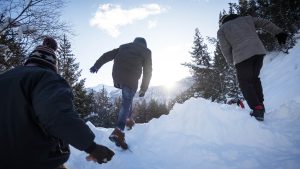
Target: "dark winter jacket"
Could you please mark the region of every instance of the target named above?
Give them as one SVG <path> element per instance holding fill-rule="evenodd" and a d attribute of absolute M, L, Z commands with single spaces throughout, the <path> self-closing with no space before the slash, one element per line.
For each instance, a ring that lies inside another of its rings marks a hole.
<path fill-rule="evenodd" d="M 143 73 L 142 83 L 141 84 L 140 89 L 145 92 L 148 88 L 151 79 L 152 73 L 152 65 L 151 50 L 147 48 L 145 41 L 140 41 L 137 38 L 134 42 L 122 45 L 118 48 L 111 51 L 105 53 L 98 59 L 94 65 L 98 70 L 102 65 L 112 60 L 114 60 L 113 70 L 112 74 L 114 82 L 115 87 L 120 87 L 121 85 L 125 85 L 133 89 L 138 89 L 138 81 Z"/>
<path fill-rule="evenodd" d="M 238 17 L 235 15 L 229 15 L 228 17 L 224 18 L 223 23 L 224 23 L 220 28 L 217 35 L 219 40 L 222 53 L 226 59 L 227 63 L 233 64 L 235 65 L 245 60 L 246 60 L 255 55 L 262 55 L 266 54 L 266 50 L 258 36 L 256 32 L 256 28 L 261 28 L 275 35 L 283 31 L 281 29 L 271 22 L 265 19 L 248 16 L 244 16 Z"/>
<path fill-rule="evenodd" d="M 49 69 L 32 66 L 24 66 L 15 68 L 0 75 L 0 91 L 1 95 L 0 100 L 0 169 L 17 169 L 21 168 L 40 169 L 52 169 L 65 162 L 69 156 L 68 143 L 80 150 L 85 150 L 92 144 L 95 136 L 86 124 L 78 116 L 73 109 L 72 94 L 70 87 L 64 79 L 53 71 Z"/>

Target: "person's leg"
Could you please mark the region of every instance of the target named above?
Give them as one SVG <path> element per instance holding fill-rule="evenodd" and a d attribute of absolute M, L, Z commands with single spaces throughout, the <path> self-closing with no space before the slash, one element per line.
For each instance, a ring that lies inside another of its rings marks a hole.
<path fill-rule="evenodd" d="M 129 109 L 129 112 L 127 118 L 131 118 L 133 110 L 132 105 L 132 101 Z"/>
<path fill-rule="evenodd" d="M 135 95 L 136 91 L 135 89 L 132 89 L 126 86 L 122 86 L 122 101 L 121 106 L 118 117 L 117 126 L 119 129 L 123 131 L 125 127 L 127 117 L 129 116 L 131 109 L 131 107 L 134 95 Z"/>
<path fill-rule="evenodd" d="M 260 71 L 263 65 L 263 63 L 264 55 L 257 55 L 256 57 L 255 55 L 254 71 L 254 81 L 256 92 L 257 95 L 260 103 L 261 104 L 263 105 L 264 99 L 263 91 L 260 78 L 259 77 Z"/>
<path fill-rule="evenodd" d="M 254 78 L 254 59 L 255 61 L 254 57 L 252 57 L 240 63 L 239 63 L 234 67 L 236 67 L 238 82 L 239 80 L 239 85 L 244 97 L 248 104 L 251 109 L 254 109 L 256 105 L 258 105 L 260 102 L 256 93 L 255 85 L 253 80 Z"/>

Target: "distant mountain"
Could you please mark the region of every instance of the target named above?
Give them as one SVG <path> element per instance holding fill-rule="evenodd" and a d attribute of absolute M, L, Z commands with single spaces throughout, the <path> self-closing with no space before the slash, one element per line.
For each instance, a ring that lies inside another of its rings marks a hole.
<path fill-rule="evenodd" d="M 162 85 L 158 86 L 150 86 L 147 91 L 144 97 L 140 98 L 137 94 L 134 98 L 134 102 L 138 101 L 142 101 L 144 99 L 148 102 L 152 99 L 156 100 L 158 102 L 162 103 L 166 103 L 170 100 L 174 98 L 181 93 L 189 88 L 194 82 L 192 78 L 193 77 L 188 77 L 176 82 L 172 88 L 168 88 Z M 104 87 L 108 93 L 110 98 L 113 100 L 118 97 L 121 96 L 121 90 L 117 89 L 114 87 L 101 84 L 100 84 L 96 86 L 88 89 L 92 89 L 96 91 L 99 91 Z"/>

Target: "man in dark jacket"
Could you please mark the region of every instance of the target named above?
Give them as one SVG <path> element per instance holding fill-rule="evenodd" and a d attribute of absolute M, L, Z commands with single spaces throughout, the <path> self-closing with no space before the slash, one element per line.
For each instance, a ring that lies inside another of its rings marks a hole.
<path fill-rule="evenodd" d="M 91 73 L 96 73 L 99 69 L 103 65 L 108 62 L 114 60 L 112 76 L 113 76 L 114 86 L 118 88 L 122 89 L 122 102 L 117 122 L 117 126 L 110 136 L 109 139 L 114 142 L 115 142 L 117 146 L 121 146 L 123 149 L 127 149 L 128 147 L 125 141 L 125 137 L 124 130 L 126 124 L 132 126 L 134 120 L 131 118 L 132 108 L 132 104 L 133 98 L 137 90 L 138 86 L 138 82 L 143 72 L 142 82 L 140 87 L 139 96 L 143 97 L 148 87 L 152 74 L 152 67 L 151 50 L 147 48 L 146 39 L 138 37 L 131 43 L 124 44 L 117 48 L 103 54 L 90 69 Z"/>
<path fill-rule="evenodd" d="M 109 161 L 114 154 L 111 150 L 104 146 L 96 144 L 94 141 L 95 135 L 78 115 L 74 110 L 72 101 L 73 97 L 70 86 L 61 76 L 57 74 L 57 60 L 55 54 L 57 47 L 56 41 L 52 38 L 48 37 L 44 39 L 43 45 L 37 46 L 27 59 L 24 66 L 17 67 L 11 70 L 5 72 L 0 75 L 0 91 L 1 95 L 0 100 L 0 150 L 1 168 L 6 169 L 17 169 L 21 168 L 40 169 L 53 169 L 57 168 L 67 161 L 70 155 L 69 144 L 78 149 L 88 153 L 87 160 L 92 160 L 101 163 Z"/>
<path fill-rule="evenodd" d="M 256 28 L 261 28 L 271 33 L 276 36 L 280 44 L 285 43 L 287 36 L 287 34 L 282 31 L 283 30 L 271 22 L 265 19 L 248 16 L 241 16 L 234 14 L 229 15 L 225 15 L 220 22 L 221 22 L 221 26 L 218 32 L 218 37 L 220 44 L 221 50 L 228 64 L 234 64 L 237 72 L 237 76 L 242 93 L 249 106 L 252 110 L 250 115 L 255 117 L 258 121 L 263 121 L 264 119 L 265 108 L 263 103 L 264 99 L 262 87 L 261 82 L 259 76 L 263 63 L 263 59 L 266 53 L 266 50 L 258 36 L 256 32 Z"/>

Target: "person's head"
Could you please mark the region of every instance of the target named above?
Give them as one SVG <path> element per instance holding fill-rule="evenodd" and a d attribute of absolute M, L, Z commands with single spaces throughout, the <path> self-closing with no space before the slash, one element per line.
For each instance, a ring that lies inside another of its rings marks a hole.
<path fill-rule="evenodd" d="M 53 38 L 47 37 L 46 37 L 43 42 L 42 45 L 37 46 L 33 51 L 27 58 L 24 64 L 24 65 L 28 65 L 32 64 L 37 65 L 42 67 L 46 67 L 51 69 L 57 72 L 57 60 L 56 56 L 55 51 L 57 48 L 57 43 Z"/>
<path fill-rule="evenodd" d="M 228 14 L 230 15 L 225 15 L 222 17 L 221 18 L 219 22 L 220 24 L 221 25 L 231 20 L 233 20 L 239 17 L 239 15 L 235 14 Z"/>
<path fill-rule="evenodd" d="M 133 43 L 137 43 L 146 47 L 147 47 L 147 44 L 145 39 L 141 37 L 136 37 L 133 42 Z"/>
<path fill-rule="evenodd" d="M 43 41 L 43 44 L 41 45 L 46 46 L 54 50 L 55 51 L 56 51 L 58 46 L 57 43 L 53 38 L 49 37 L 45 37 Z"/>

